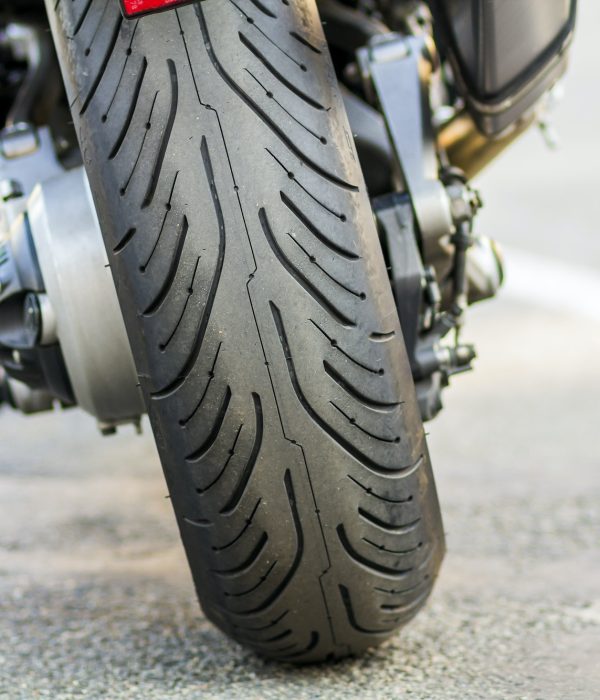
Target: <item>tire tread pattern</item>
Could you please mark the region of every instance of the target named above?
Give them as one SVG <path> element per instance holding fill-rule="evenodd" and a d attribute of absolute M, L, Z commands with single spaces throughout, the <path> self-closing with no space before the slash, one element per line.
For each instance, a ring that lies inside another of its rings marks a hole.
<path fill-rule="evenodd" d="M 417 612 L 429 594 L 443 554 L 443 535 L 428 454 L 398 320 L 368 200 L 314 0 L 211 0 L 135 21 L 124 21 L 114 0 L 46 1 L 78 133 L 143 391 L 199 599 L 208 617 L 234 638 L 267 656 L 300 663 L 354 654 L 386 638 Z"/>

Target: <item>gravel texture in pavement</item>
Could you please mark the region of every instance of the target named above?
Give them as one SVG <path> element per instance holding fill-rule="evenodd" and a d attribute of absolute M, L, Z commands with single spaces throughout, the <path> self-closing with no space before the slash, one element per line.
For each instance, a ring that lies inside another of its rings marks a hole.
<path fill-rule="evenodd" d="M 399 636 L 360 659 L 326 666 L 297 669 L 265 662 L 226 639 L 199 614 L 152 440 L 124 431 L 113 439 L 100 438 L 91 419 L 76 411 L 27 419 L 4 411 L 0 416 L 0 697 L 12 700 L 86 698 L 164 700 L 226 698 L 361 698 L 595 700 L 600 686 L 600 558 L 597 545 L 600 528 L 600 449 L 597 437 L 597 398 L 600 392 L 600 333 L 587 322 L 505 301 L 474 311 L 469 333 L 478 340 L 481 357 L 477 372 L 457 379 L 447 398 L 447 412 L 429 428 L 448 540 L 448 554 L 429 606 Z"/>

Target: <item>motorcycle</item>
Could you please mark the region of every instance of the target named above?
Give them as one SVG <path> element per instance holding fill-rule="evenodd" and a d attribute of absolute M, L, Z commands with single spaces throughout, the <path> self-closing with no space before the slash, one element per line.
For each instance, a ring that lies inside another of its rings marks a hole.
<path fill-rule="evenodd" d="M 476 348 L 463 340 L 466 307 L 494 296 L 503 282 L 503 264 L 498 245 L 476 231 L 476 215 L 483 202 L 470 180 L 535 122 L 541 124 L 567 64 L 576 15 L 576 0 L 202 0 L 5 0 L 0 7 L 0 325 L 1 401 L 25 414 L 79 406 L 94 417 L 105 436 L 149 416 L 199 600 L 207 617 L 233 639 L 270 658 L 301 663 L 342 658 L 382 642 L 410 620 L 425 605 L 444 556 L 444 534 L 423 424 L 438 415 L 450 379 L 472 368 Z"/>

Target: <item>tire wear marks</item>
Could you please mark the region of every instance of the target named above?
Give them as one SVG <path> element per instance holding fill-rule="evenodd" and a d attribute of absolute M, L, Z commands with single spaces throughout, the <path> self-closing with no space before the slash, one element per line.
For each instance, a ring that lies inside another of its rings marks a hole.
<path fill-rule="evenodd" d="M 266 148 L 267 153 L 276 161 L 286 174 L 289 180 L 291 180 L 317 204 L 324 210 L 342 222 L 346 222 L 347 218 L 345 214 L 337 211 L 330 206 L 326 204 L 305 187 L 296 177 L 295 173 L 291 170 L 268 148 Z"/>
<path fill-rule="evenodd" d="M 380 442 L 391 444 L 397 444 L 401 441 L 400 437 L 389 437 L 378 435 L 368 430 L 361 425 L 355 417 L 349 415 L 334 402 L 330 401 L 329 403 L 353 426 L 369 437 Z"/>
<path fill-rule="evenodd" d="M 264 631 L 273 627 L 278 624 L 289 614 L 290 610 L 285 610 L 274 619 L 263 625 L 257 626 L 248 626 L 237 623 L 233 623 L 233 626 L 237 629 L 242 630 L 246 632 L 251 632 L 255 633 Z"/>
<path fill-rule="evenodd" d="M 376 591 L 387 595 L 396 596 L 401 596 L 414 593 L 414 592 L 419 590 L 428 585 L 430 578 L 429 574 L 426 574 L 418 583 L 399 589 L 388 589 L 377 586 L 373 588 Z M 379 608 L 384 609 L 385 605 L 382 604 Z"/>
<path fill-rule="evenodd" d="M 310 639 L 308 643 L 304 648 L 297 652 L 283 656 L 281 660 L 290 660 L 297 659 L 307 654 L 317 647 L 320 637 L 318 631 L 314 630 L 310 634 Z"/>
<path fill-rule="evenodd" d="M 372 547 L 382 552 L 399 555 L 406 555 L 413 554 L 419 550 L 423 547 L 423 543 L 419 542 L 416 546 L 406 549 L 395 550 L 387 547 L 381 544 L 379 544 L 369 539 L 370 538 L 363 537 L 362 540 L 363 541 Z"/>
<path fill-rule="evenodd" d="M 396 605 L 383 604 L 379 607 L 385 614 L 394 614 L 401 613 L 403 616 L 411 613 L 417 608 L 419 608 L 430 593 L 428 588 L 419 595 L 415 597 L 408 603 Z"/>
<path fill-rule="evenodd" d="M 412 495 L 402 498 L 394 499 L 380 494 L 374 491 L 369 485 L 369 488 L 349 474 L 348 478 L 368 494 L 378 500 L 392 504 L 402 504 L 411 502 L 415 499 Z M 421 464 L 424 458 L 420 457 L 412 468 L 416 470 Z"/>

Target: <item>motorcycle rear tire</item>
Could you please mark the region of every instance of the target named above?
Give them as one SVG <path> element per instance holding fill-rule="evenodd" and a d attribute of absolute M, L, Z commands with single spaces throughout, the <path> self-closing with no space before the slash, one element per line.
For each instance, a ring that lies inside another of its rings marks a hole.
<path fill-rule="evenodd" d="M 141 385 L 198 596 L 207 617 L 235 640 L 269 657 L 302 663 L 356 654 L 390 636 L 423 607 L 444 553 L 443 531 L 424 433 L 398 318 L 371 208 L 314 0 L 211 0 L 133 21 L 122 19 L 117 0 L 47 0 L 48 14 Z"/>

